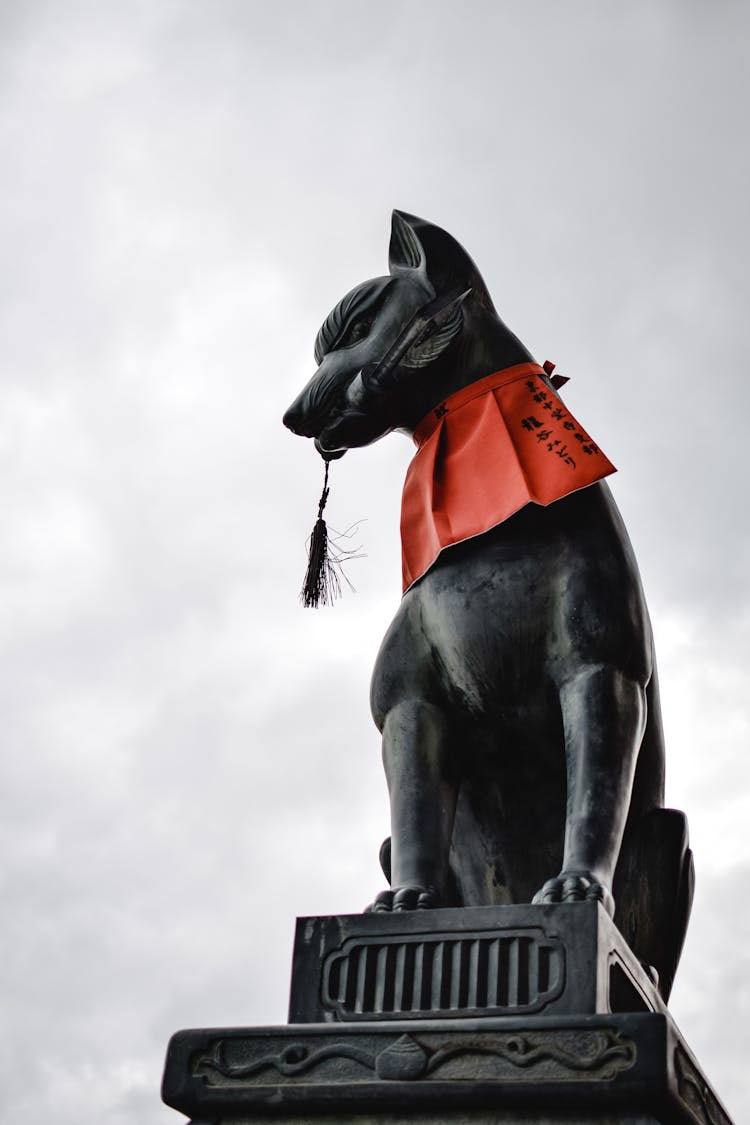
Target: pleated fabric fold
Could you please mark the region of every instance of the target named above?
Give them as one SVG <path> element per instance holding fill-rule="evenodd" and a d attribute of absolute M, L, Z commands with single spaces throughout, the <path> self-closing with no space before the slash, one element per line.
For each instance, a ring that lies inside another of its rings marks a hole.
<path fill-rule="evenodd" d="M 456 392 L 431 411 L 418 425 L 413 436 L 418 449 L 408 468 L 402 497 L 401 528 L 404 593 L 429 569 L 443 549 L 488 531 L 531 502 L 545 506 L 617 471 L 563 403 L 538 364 L 521 363 L 492 374 Z"/>

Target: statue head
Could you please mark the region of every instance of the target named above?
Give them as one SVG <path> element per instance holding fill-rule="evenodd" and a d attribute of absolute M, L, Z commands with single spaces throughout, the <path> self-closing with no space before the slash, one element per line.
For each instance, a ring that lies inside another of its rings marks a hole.
<path fill-rule="evenodd" d="M 284 415 L 284 422 L 294 433 L 313 438 L 323 455 L 369 444 L 394 429 L 410 430 L 431 407 L 455 387 L 447 384 L 472 381 L 492 370 L 500 338 L 513 340 L 521 350 L 510 362 L 529 357 L 498 318 L 485 285 L 473 261 L 455 239 L 439 227 L 403 212 L 393 211 L 389 255 L 389 274 L 361 283 L 342 298 L 320 327 L 315 344 L 316 373 Z M 483 332 L 474 330 L 481 319 Z M 479 348 L 489 354 L 476 356 Z"/>

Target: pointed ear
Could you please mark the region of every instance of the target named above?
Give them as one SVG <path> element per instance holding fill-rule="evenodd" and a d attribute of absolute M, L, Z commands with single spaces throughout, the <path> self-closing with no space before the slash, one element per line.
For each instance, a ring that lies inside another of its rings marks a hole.
<path fill-rule="evenodd" d="M 469 289 L 448 302 L 443 298 L 431 304 L 439 303 L 441 306 L 434 315 L 430 317 L 425 327 L 415 342 L 408 348 L 400 362 L 404 368 L 423 368 L 434 362 L 450 345 L 463 329 L 464 321 L 461 306 L 472 291 Z"/>
<path fill-rule="evenodd" d="M 394 210 L 392 214 L 392 221 L 391 238 L 389 248 L 389 270 L 392 276 L 400 274 L 410 273 L 416 270 L 422 274 L 426 273 L 426 260 L 424 250 L 420 241 L 415 232 L 401 212 Z"/>

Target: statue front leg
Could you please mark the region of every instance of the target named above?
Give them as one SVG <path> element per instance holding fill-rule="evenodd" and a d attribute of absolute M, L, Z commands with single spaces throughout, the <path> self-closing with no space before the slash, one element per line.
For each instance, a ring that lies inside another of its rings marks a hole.
<path fill-rule="evenodd" d="M 380 894 L 370 909 L 376 912 L 422 909 L 439 905 L 444 898 L 449 852 L 456 806 L 457 786 L 449 749 L 448 725 L 441 709 L 422 701 L 402 701 L 389 710 L 383 725 L 383 760 L 389 791 L 391 811 L 391 890 Z"/>
<path fill-rule="evenodd" d="M 635 767 L 646 721 L 645 688 L 612 666 L 599 665 L 584 668 L 565 682 L 560 692 L 565 738 L 567 788 L 566 821 L 563 865 L 560 874 L 547 881 L 534 897 L 534 902 L 554 902 L 593 899 L 601 901 L 611 916 L 614 910 L 612 883 L 630 803 Z"/>

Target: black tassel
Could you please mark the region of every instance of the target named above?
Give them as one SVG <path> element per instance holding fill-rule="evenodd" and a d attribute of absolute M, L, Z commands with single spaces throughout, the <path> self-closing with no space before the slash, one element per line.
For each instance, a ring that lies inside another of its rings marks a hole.
<path fill-rule="evenodd" d="M 340 595 L 340 584 L 337 573 L 332 568 L 329 554 L 328 531 L 323 515 L 329 493 L 328 481 L 329 471 L 329 462 L 325 460 L 325 473 L 323 490 L 319 501 L 318 516 L 309 540 L 309 554 L 308 565 L 301 593 L 302 606 L 315 608 L 322 604 L 329 604 Z"/>
<path fill-rule="evenodd" d="M 326 522 L 322 517 L 318 517 L 309 540 L 309 560 L 301 595 L 303 606 L 316 608 L 321 604 L 328 604 L 341 594 L 337 575 L 331 570 L 328 552 L 328 534 Z"/>
<path fill-rule="evenodd" d="M 331 605 L 341 594 L 341 576 L 351 585 L 341 569 L 342 559 L 357 557 L 357 549 L 349 550 L 340 547 L 337 542 L 331 540 L 323 514 L 328 498 L 329 459 L 325 459 L 325 473 L 323 490 L 319 501 L 318 516 L 308 543 L 309 558 L 305 578 L 300 596 L 303 606 L 307 608 L 316 608 L 321 605 Z M 351 530 L 344 535 L 351 534 Z"/>

